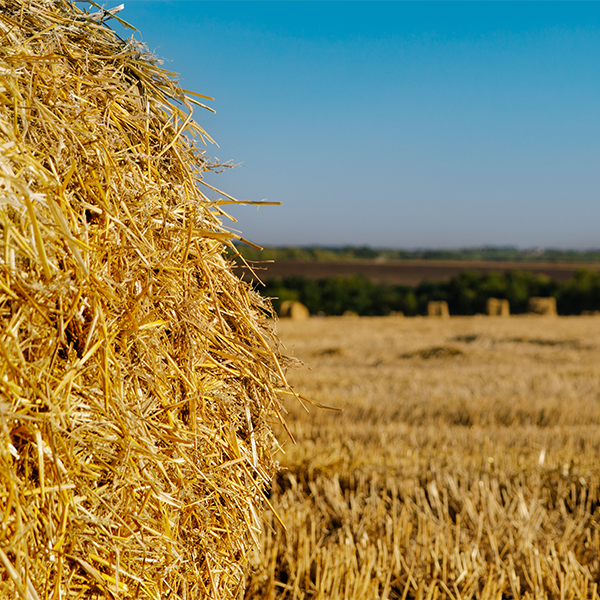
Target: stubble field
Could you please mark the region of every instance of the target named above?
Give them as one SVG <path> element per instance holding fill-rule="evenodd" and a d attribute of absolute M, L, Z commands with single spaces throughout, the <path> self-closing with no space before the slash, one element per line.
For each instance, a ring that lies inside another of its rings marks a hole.
<path fill-rule="evenodd" d="M 260 539 L 261 551 L 252 556 L 248 577 L 247 598 L 365 599 L 386 598 L 597 598 L 600 578 L 600 317 L 535 317 L 525 316 L 508 318 L 469 317 L 440 320 L 425 318 L 324 318 L 301 322 L 281 321 L 276 325 L 289 354 L 308 366 L 289 371 L 289 379 L 300 394 L 342 412 L 309 407 L 309 412 L 290 399 L 288 421 L 297 443 L 286 442 L 280 460 L 283 468 L 272 487 L 270 500 L 288 532 L 271 513 Z"/>

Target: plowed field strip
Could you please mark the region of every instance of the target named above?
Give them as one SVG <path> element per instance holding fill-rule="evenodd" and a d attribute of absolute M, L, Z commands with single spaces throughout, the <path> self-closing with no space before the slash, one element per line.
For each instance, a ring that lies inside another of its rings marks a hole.
<path fill-rule="evenodd" d="M 508 270 L 517 270 L 546 275 L 557 281 L 565 281 L 573 277 L 577 270 L 584 269 L 600 271 L 600 265 L 596 263 L 567 264 L 563 263 L 461 261 L 411 260 L 380 263 L 369 261 L 317 262 L 313 261 L 279 261 L 272 263 L 255 263 L 255 271 L 261 279 L 298 275 L 316 279 L 337 276 L 362 275 L 377 283 L 384 283 L 403 285 L 417 285 L 425 280 L 442 281 L 450 278 L 465 270 L 473 270 L 483 273 L 493 271 L 504 272 Z M 240 267 L 239 271 L 248 271 Z"/>

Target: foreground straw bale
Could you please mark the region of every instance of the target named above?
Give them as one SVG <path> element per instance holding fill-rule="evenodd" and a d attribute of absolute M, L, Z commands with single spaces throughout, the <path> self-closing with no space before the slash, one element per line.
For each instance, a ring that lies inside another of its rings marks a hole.
<path fill-rule="evenodd" d="M 191 118 L 191 101 L 139 43 L 121 41 L 102 21 L 106 13 L 89 16 L 65 0 L 0 0 L 0 520 L 0 598 L 162 598 L 237 597 L 243 586 L 243 559 L 260 529 L 262 489 L 274 470 L 271 421 L 280 414 L 277 392 L 284 383 L 275 340 L 268 329 L 265 306 L 232 272 L 222 250 L 232 236 L 220 224 L 221 209 L 201 193 L 202 173 L 216 167 L 184 136 L 208 137 Z"/>

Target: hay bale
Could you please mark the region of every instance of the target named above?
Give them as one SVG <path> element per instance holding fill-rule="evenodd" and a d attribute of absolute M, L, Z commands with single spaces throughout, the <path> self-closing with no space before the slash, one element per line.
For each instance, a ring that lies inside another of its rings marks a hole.
<path fill-rule="evenodd" d="M 487 299 L 487 316 L 500 316 L 505 317 L 510 316 L 510 305 L 508 299 L 499 299 L 491 297 Z"/>
<path fill-rule="evenodd" d="M 553 316 L 557 316 L 556 299 L 553 297 L 530 297 L 528 304 L 528 312 L 532 314 Z"/>
<path fill-rule="evenodd" d="M 434 317 L 449 318 L 449 312 L 448 305 L 446 301 L 429 301 L 427 308 L 427 313 L 429 317 Z"/>
<path fill-rule="evenodd" d="M 291 320 L 298 321 L 306 320 L 310 317 L 310 313 L 307 307 L 301 303 L 297 301 L 284 301 L 281 305 L 279 316 L 282 318 L 290 318 Z"/>
<path fill-rule="evenodd" d="M 264 488 L 274 471 L 272 421 L 281 413 L 277 392 L 284 384 L 275 337 L 269 327 L 268 306 L 234 275 L 223 251 L 234 236 L 221 225 L 222 208 L 202 193 L 203 173 L 216 167 L 190 139 L 211 139 L 190 117 L 193 102 L 141 44 L 123 41 L 102 22 L 103 12 L 91 17 L 66 0 L 0 0 L 0 423 L 0 508 L 3 524 L 0 534 L 0 598 L 45 598 L 238 598 L 244 584 L 242 560 L 258 538 Z"/>

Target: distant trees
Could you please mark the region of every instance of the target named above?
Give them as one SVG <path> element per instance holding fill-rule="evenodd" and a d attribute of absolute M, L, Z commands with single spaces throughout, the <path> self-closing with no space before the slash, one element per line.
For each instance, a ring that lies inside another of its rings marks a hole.
<path fill-rule="evenodd" d="M 425 306 L 428 300 L 447 300 L 451 314 L 460 315 L 469 315 L 486 312 L 487 298 L 492 297 L 509 300 L 512 313 L 526 313 L 529 298 L 533 296 L 551 296 L 556 294 L 559 286 L 556 282 L 546 276 L 518 271 L 509 271 L 505 273 L 491 272 L 481 274 L 475 271 L 465 271 L 445 282 L 423 282 L 416 289 L 420 310 Z"/>
<path fill-rule="evenodd" d="M 579 270 L 572 279 L 560 286 L 556 295 L 557 301 L 557 307 L 559 314 L 579 314 L 584 311 L 589 311 L 600 310 L 600 273 L 584 270 Z"/>
<path fill-rule="evenodd" d="M 356 260 L 400 260 L 415 259 L 434 260 L 509 261 L 581 263 L 592 262 L 600 262 L 600 250 L 574 250 L 544 249 L 528 250 L 510 246 L 449 249 L 429 249 L 413 250 L 391 249 L 375 249 L 368 246 L 347 246 L 333 247 L 311 246 L 294 246 L 268 247 L 261 251 L 255 248 L 240 243 L 236 248 L 247 260 L 256 261 L 266 260 L 289 261 L 333 261 Z"/>
<path fill-rule="evenodd" d="M 348 311 L 367 316 L 386 315 L 393 311 L 402 311 L 408 314 L 417 314 L 418 304 L 414 290 L 409 286 L 388 285 L 376 284 L 360 274 L 346 277 L 334 277 L 316 280 L 300 276 L 290 276 L 279 279 L 268 279 L 265 286 L 257 289 L 262 295 L 273 298 L 274 309 L 279 310 L 280 304 L 286 300 L 298 300 L 306 306 L 312 314 L 341 315 Z"/>
<path fill-rule="evenodd" d="M 312 314 L 341 315 L 348 311 L 367 316 L 387 315 L 394 311 L 402 311 L 405 315 L 425 314 L 429 300 L 446 300 L 452 315 L 471 315 L 485 312 L 487 299 L 491 297 L 509 300 L 512 314 L 526 312 L 529 298 L 537 296 L 552 296 L 556 298 L 559 314 L 568 315 L 589 311 L 600 310 L 600 274 L 592 271 L 580 270 L 570 281 L 559 283 L 546 276 L 517 271 L 479 273 L 467 270 L 444 282 L 424 282 L 417 286 L 377 284 L 360 275 L 315 280 L 301 276 L 293 276 L 268 280 L 265 286 L 257 290 L 264 296 L 271 297 L 276 311 L 284 300 L 299 301 L 306 305 Z"/>

